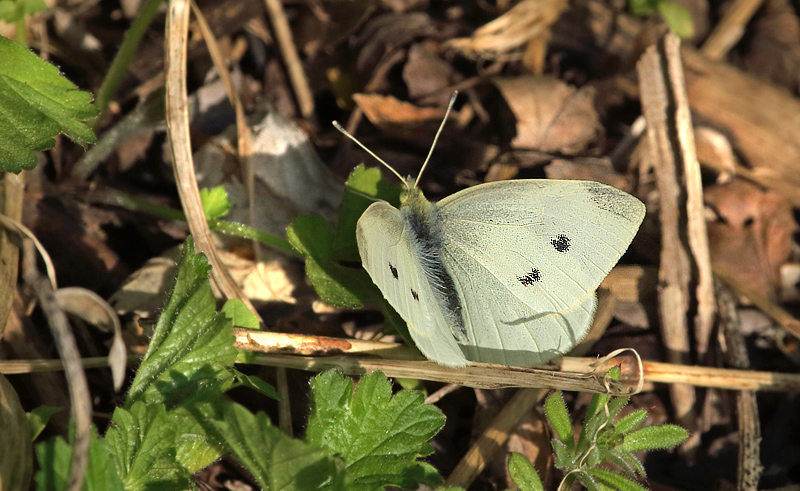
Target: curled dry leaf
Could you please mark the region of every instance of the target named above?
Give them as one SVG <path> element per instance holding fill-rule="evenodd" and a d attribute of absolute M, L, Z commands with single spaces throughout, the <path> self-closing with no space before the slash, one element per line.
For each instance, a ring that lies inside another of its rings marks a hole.
<path fill-rule="evenodd" d="M 369 120 L 384 133 L 390 137 L 414 141 L 427 138 L 436 131 L 445 114 L 445 110 L 441 108 L 422 108 L 409 103 L 401 101 L 391 96 L 384 96 L 373 94 L 354 94 L 353 99 Z"/>
<path fill-rule="evenodd" d="M 119 391 L 122 387 L 127 369 L 127 354 L 119 320 L 113 308 L 101 297 L 92 291 L 79 287 L 59 288 L 55 293 L 59 307 L 67 313 L 75 316 L 105 332 L 113 332 L 113 340 L 109 352 L 108 363 L 112 373 L 112 378 L 115 390 Z"/>
<path fill-rule="evenodd" d="M 705 190 L 705 203 L 713 214 L 707 225 L 712 263 L 729 274 L 738 278 L 768 298 L 775 299 L 780 283 L 780 268 L 789 258 L 791 251 L 792 235 L 796 229 L 791 208 L 784 198 L 774 191 L 763 190 L 754 184 L 740 179 L 735 179 L 730 182 L 709 187 Z"/>
<path fill-rule="evenodd" d="M 499 56 L 522 47 L 545 36 L 549 28 L 558 18 L 567 6 L 566 0 L 523 0 L 501 16 L 476 30 L 470 38 L 460 38 L 449 41 L 447 46 L 458 50 L 466 56 L 474 58 L 490 58 Z"/>
<path fill-rule="evenodd" d="M 548 77 L 518 77 L 516 78 L 496 78 L 492 80 L 500 91 L 517 119 L 517 135 L 512 142 L 512 146 L 535 149 L 545 152 L 557 152 L 565 154 L 574 154 L 583 150 L 597 135 L 600 130 L 598 116 L 593 106 L 594 91 L 590 88 L 577 90 L 556 79 Z"/>
<path fill-rule="evenodd" d="M 232 153 L 222 150 L 236 146 L 224 136 L 213 144 L 207 144 L 194 156 L 199 184 L 203 187 L 225 186 L 232 209 L 225 219 L 244 223 L 276 235 L 284 235 L 286 227 L 296 215 L 310 213 L 320 215 L 329 220 L 334 219 L 343 190 L 343 186 L 320 160 L 310 142 L 306 133 L 295 123 L 278 111 L 270 111 L 259 124 L 253 127 L 253 154 L 250 162 L 254 175 L 254 208 L 251 221 L 247 195 L 247 188 L 240 163 Z"/>

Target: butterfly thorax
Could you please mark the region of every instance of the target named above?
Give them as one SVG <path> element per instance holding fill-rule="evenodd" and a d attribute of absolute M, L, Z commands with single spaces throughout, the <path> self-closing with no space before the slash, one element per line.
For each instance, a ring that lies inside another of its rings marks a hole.
<path fill-rule="evenodd" d="M 465 325 L 462 315 L 462 306 L 452 277 L 445 265 L 442 257 L 445 245 L 443 238 L 442 218 L 439 207 L 425 198 L 421 190 L 414 186 L 409 186 L 407 194 L 400 208 L 400 213 L 409 233 L 412 252 L 416 255 L 434 294 L 436 302 L 447 320 L 454 337 L 461 342 L 467 342 L 467 337 Z"/>

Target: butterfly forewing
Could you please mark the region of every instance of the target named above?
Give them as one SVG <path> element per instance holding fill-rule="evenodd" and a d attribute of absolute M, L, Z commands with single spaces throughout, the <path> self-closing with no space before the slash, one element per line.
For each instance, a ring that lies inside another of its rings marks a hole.
<path fill-rule="evenodd" d="M 409 242 L 409 233 L 398 210 L 386 203 L 379 202 L 371 205 L 360 218 L 357 227 L 357 240 L 362 264 L 390 304 L 406 320 L 410 332 L 417 346 L 426 357 L 441 364 L 452 366 L 465 366 L 467 361 L 457 344 L 432 292 L 416 252 Z"/>

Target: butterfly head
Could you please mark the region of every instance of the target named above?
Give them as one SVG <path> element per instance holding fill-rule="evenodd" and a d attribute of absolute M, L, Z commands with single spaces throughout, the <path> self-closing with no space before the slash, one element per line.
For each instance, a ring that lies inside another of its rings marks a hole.
<path fill-rule="evenodd" d="M 424 212 L 430 208 L 431 204 L 425 197 L 421 190 L 416 183 L 416 178 L 408 177 L 404 180 L 405 190 L 400 194 L 401 207 Z"/>

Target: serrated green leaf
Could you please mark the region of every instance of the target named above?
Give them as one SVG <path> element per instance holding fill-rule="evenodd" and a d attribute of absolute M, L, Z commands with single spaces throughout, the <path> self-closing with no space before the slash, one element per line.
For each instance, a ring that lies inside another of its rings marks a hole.
<path fill-rule="evenodd" d="M 648 414 L 646 410 L 642 409 L 633 412 L 620 419 L 614 423 L 615 428 L 618 433 L 624 434 L 629 432 L 645 421 Z"/>
<path fill-rule="evenodd" d="M 311 443 L 342 456 L 347 464 L 347 490 L 379 490 L 386 486 L 408 487 L 424 484 L 433 485 L 442 480 L 431 466 L 416 459 L 430 454 L 433 449 L 428 441 L 444 426 L 444 415 L 435 406 L 425 404 L 421 392 L 403 390 L 392 396 L 391 384 L 381 372 L 375 372 L 361 378 L 357 389 L 353 392 L 351 380 L 334 371 L 321 373 L 313 379 L 309 421 L 306 438 Z"/>
<path fill-rule="evenodd" d="M 595 478 L 614 489 L 621 491 L 648 491 L 647 489 L 625 477 L 614 472 L 603 469 L 595 468 L 593 469 L 588 469 L 586 472 Z"/>
<path fill-rule="evenodd" d="M 553 427 L 558 437 L 566 446 L 570 452 L 574 451 L 575 445 L 574 435 L 569 413 L 560 390 L 550 394 L 546 400 L 544 407 L 546 416 Z"/>
<path fill-rule="evenodd" d="M 64 406 L 52 406 L 42 405 L 32 410 L 27 416 L 30 440 L 32 443 L 44 429 L 52 416 L 66 409 Z"/>
<path fill-rule="evenodd" d="M 164 401 L 173 405 L 204 397 L 216 398 L 226 385 L 232 382 L 231 370 L 238 351 L 233 347 L 234 339 L 230 320 L 224 315 L 217 312 L 208 277 L 209 267 L 204 254 L 195 254 L 193 241 L 189 239 L 185 244 L 179 262 L 179 271 L 170 297 L 160 316 L 146 353 L 130 389 L 126 402 L 126 408 L 139 399 L 151 403 Z"/>
<path fill-rule="evenodd" d="M 225 216 L 229 213 L 232 206 L 226 190 L 223 185 L 212 188 L 204 188 L 200 189 L 200 196 L 205 216 L 207 220 L 219 219 Z"/>
<path fill-rule="evenodd" d="M 292 439 L 273 426 L 266 415 L 261 412 L 254 414 L 242 406 L 229 402 L 214 410 L 206 410 L 203 423 L 216 438 L 248 469 L 264 490 L 301 491 L 325 490 L 334 491 L 344 490 L 344 462 L 340 459 L 330 455 L 327 451 L 296 439 Z"/>
<path fill-rule="evenodd" d="M 512 479 L 520 491 L 544 491 L 544 486 L 536 470 L 533 466 L 522 454 L 515 452 L 510 452 L 508 460 L 508 470 Z"/>
<path fill-rule="evenodd" d="M 257 376 L 251 376 L 234 369 L 233 372 L 235 378 L 238 385 L 247 387 L 275 400 L 280 400 L 281 398 L 280 393 L 272 386 Z"/>
<path fill-rule="evenodd" d="M 82 122 L 98 114 L 92 103 L 92 95 L 79 89 L 60 74 L 55 66 L 41 59 L 24 47 L 0 35 L 0 129 L 0 170 L 17 173 L 26 169 L 32 169 L 36 163 L 35 152 L 51 148 L 55 142 L 53 137 L 61 133 L 83 146 L 93 143 L 96 139 L 92 130 Z"/>
<path fill-rule="evenodd" d="M 107 432 L 105 441 L 127 491 L 158 489 L 164 491 L 186 489 L 190 482 L 191 474 L 211 463 L 222 454 L 222 448 L 209 439 L 208 435 L 196 416 L 182 406 L 168 412 L 163 404 L 147 404 L 137 400 L 130 409 L 116 408 L 112 418 L 112 426 Z"/>
<path fill-rule="evenodd" d="M 50 441 L 37 444 L 36 452 L 40 468 L 35 477 L 38 491 L 58 491 L 66 489 L 66 482 L 71 463 L 73 450 L 72 446 L 59 436 Z M 89 459 L 86 470 L 83 491 L 124 491 L 123 484 L 109 455 L 104 441 L 98 437 L 96 428 L 92 425 L 90 436 Z M 22 488 L 6 488 L 10 489 L 24 489 Z"/>
<path fill-rule="evenodd" d="M 660 0 L 657 5 L 657 9 L 667 25 L 682 39 L 688 39 L 694 36 L 695 30 L 694 21 L 690 13 L 683 5 L 667 0 Z"/>
<path fill-rule="evenodd" d="M 0 376 L 0 490 L 28 489 L 32 469 L 32 447 L 26 414 L 14 388 L 2 374 Z"/>
<path fill-rule="evenodd" d="M 670 448 L 681 444 L 687 440 L 689 435 L 686 429 L 676 425 L 666 424 L 665 425 L 653 426 L 641 428 L 625 435 L 623 444 L 623 448 L 630 452 L 641 450 L 650 450 Z"/>
<path fill-rule="evenodd" d="M 221 312 L 230 319 L 234 327 L 256 330 L 260 329 L 258 318 L 249 309 L 241 299 L 235 298 L 227 301 L 222 307 Z"/>

